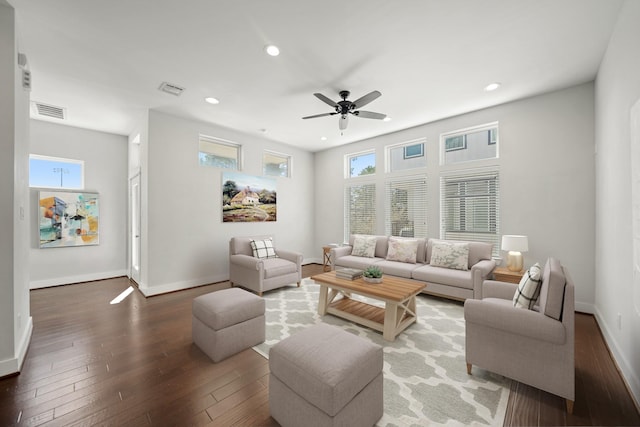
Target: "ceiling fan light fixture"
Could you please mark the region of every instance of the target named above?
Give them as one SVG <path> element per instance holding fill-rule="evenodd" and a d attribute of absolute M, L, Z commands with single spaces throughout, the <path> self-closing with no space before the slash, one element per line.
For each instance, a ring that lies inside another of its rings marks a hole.
<path fill-rule="evenodd" d="M 267 54 L 274 57 L 279 55 L 280 53 L 280 51 L 278 47 L 274 45 L 268 45 L 264 47 Z"/>
<path fill-rule="evenodd" d="M 323 136 L 321 137 L 320 138 L 321 141 L 326 141 L 327 139 L 327 137 L 325 136 Z"/>
<path fill-rule="evenodd" d="M 210 104 L 216 105 L 220 103 L 220 101 L 216 98 L 212 97 L 208 97 L 204 99 L 206 100 L 205 101 Z"/>
<path fill-rule="evenodd" d="M 488 92 L 493 91 L 499 88 L 502 85 L 498 82 L 493 82 L 485 87 L 484 90 Z"/>

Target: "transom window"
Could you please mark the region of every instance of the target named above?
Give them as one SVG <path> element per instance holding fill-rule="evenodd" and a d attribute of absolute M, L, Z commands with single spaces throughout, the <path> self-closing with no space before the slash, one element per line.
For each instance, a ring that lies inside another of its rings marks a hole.
<path fill-rule="evenodd" d="M 387 172 L 394 172 L 417 168 L 426 167 L 427 161 L 425 151 L 426 140 L 422 139 L 386 147 L 387 157 Z"/>
<path fill-rule="evenodd" d="M 72 159 L 54 157 L 31 154 L 29 157 L 29 187 L 48 188 L 73 189 L 84 189 L 84 161 Z"/>
<path fill-rule="evenodd" d="M 376 160 L 375 151 L 369 151 L 348 155 L 346 156 L 347 172 L 346 176 L 349 178 L 375 174 L 376 170 Z"/>
<path fill-rule="evenodd" d="M 239 170 L 241 161 L 241 145 L 228 141 L 216 138 L 200 135 L 199 142 L 199 162 L 201 166 L 206 166 L 220 168 L 224 169 Z"/>
<path fill-rule="evenodd" d="M 290 177 L 291 163 L 291 156 L 284 154 L 279 153 L 265 150 L 263 154 L 263 175 L 273 176 Z"/>
<path fill-rule="evenodd" d="M 494 158 L 498 157 L 498 123 L 492 123 L 484 125 L 444 134 L 441 135 L 441 164 L 449 164 L 470 161 Z"/>

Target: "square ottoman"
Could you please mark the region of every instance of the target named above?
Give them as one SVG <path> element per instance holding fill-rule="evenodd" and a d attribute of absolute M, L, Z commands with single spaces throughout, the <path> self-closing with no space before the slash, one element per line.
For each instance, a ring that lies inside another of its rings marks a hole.
<path fill-rule="evenodd" d="M 192 338 L 194 343 L 215 362 L 265 341 L 265 301 L 260 297 L 238 288 L 230 288 L 199 296 L 192 301 Z"/>
<path fill-rule="evenodd" d="M 383 416 L 383 352 L 380 346 L 336 327 L 325 324 L 317 324 L 283 340 L 272 347 L 269 354 L 270 377 L 269 382 L 269 401 L 271 416 L 284 427 L 291 426 L 372 426 Z"/>

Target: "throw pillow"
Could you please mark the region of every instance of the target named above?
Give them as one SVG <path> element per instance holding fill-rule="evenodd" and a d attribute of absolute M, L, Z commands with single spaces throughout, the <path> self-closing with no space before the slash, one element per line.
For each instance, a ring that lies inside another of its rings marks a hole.
<path fill-rule="evenodd" d="M 513 299 L 513 303 L 514 307 L 528 309 L 532 309 L 539 296 L 542 281 L 541 278 L 541 270 L 540 266 L 537 262 L 524 274 L 519 284 Z"/>
<path fill-rule="evenodd" d="M 467 271 L 468 267 L 469 247 L 468 243 L 435 242 L 434 242 L 432 246 L 430 265 L 434 266 Z"/>
<path fill-rule="evenodd" d="M 261 259 L 270 258 L 277 258 L 274 247 L 273 246 L 273 242 L 271 238 L 267 239 L 261 240 L 251 240 L 250 243 L 254 257 Z"/>
<path fill-rule="evenodd" d="M 410 239 L 399 239 L 389 238 L 389 245 L 386 259 L 392 261 L 397 261 L 405 263 L 416 263 L 418 244 L 418 240 Z"/>
<path fill-rule="evenodd" d="M 376 236 L 358 235 L 354 237 L 354 242 L 351 255 L 356 256 L 374 258 L 376 245 L 377 238 Z"/>

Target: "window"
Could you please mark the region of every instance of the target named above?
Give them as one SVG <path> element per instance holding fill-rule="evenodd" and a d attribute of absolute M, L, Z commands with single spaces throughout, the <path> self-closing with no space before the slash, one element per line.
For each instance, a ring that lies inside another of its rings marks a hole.
<path fill-rule="evenodd" d="M 427 166 L 425 151 L 426 140 L 423 139 L 413 141 L 386 147 L 387 169 L 388 172 L 394 172 L 423 167 Z"/>
<path fill-rule="evenodd" d="M 71 159 L 53 157 L 31 154 L 29 158 L 29 187 L 72 189 L 84 189 L 84 161 Z"/>
<path fill-rule="evenodd" d="M 375 151 L 366 152 L 348 155 L 346 156 L 347 170 L 347 177 L 350 178 L 360 176 L 375 174 L 376 160 Z"/>
<path fill-rule="evenodd" d="M 372 183 L 367 184 L 353 185 L 345 186 L 345 200 L 344 204 L 345 210 L 345 241 L 348 241 L 350 234 L 375 234 L 376 226 L 376 211 L 375 206 L 376 186 Z"/>
<path fill-rule="evenodd" d="M 265 150 L 263 154 L 263 175 L 289 177 L 290 175 L 291 156 Z"/>
<path fill-rule="evenodd" d="M 460 172 L 441 177 L 441 238 L 453 240 L 468 240 L 492 243 L 494 256 L 499 256 L 499 174 L 497 170 L 486 170 L 473 172 Z"/>
<path fill-rule="evenodd" d="M 498 157 L 497 143 L 498 137 L 498 123 L 491 123 L 493 124 L 484 125 L 466 129 L 441 135 L 441 164 L 449 164 L 477 160 L 494 158 Z"/>
<path fill-rule="evenodd" d="M 240 170 L 240 151 L 241 145 L 219 139 L 200 135 L 199 141 L 199 161 L 200 165 L 225 169 Z"/>
<path fill-rule="evenodd" d="M 427 237 L 427 188 L 426 177 L 411 177 L 386 182 L 385 224 L 386 234 L 391 236 L 412 237 Z"/>

